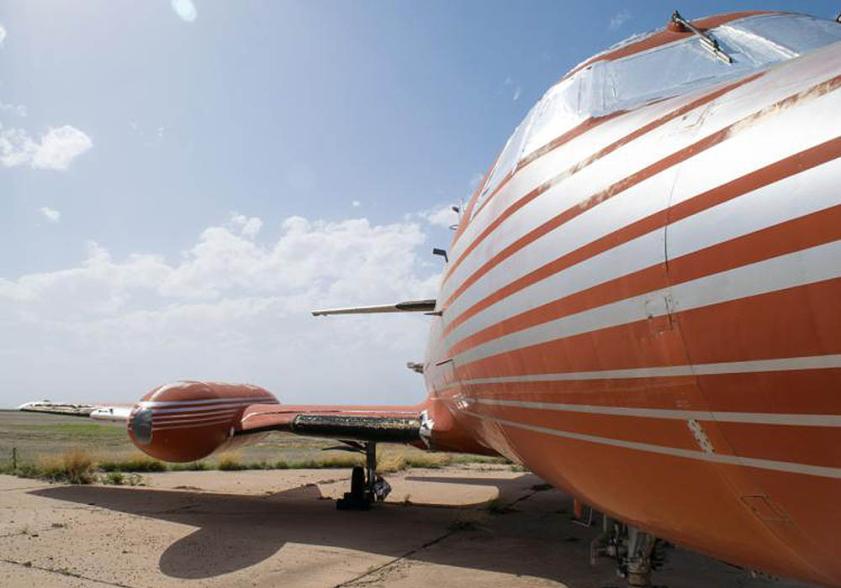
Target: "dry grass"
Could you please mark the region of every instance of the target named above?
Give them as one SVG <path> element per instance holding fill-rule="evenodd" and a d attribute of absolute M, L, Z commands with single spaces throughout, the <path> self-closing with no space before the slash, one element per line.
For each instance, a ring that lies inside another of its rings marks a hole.
<path fill-rule="evenodd" d="M 364 459 L 361 455 L 349 453 L 341 453 L 339 454 L 318 456 L 314 459 L 285 462 L 280 463 L 287 463 L 289 469 L 334 469 L 351 468 L 358 465 L 364 465 Z"/>
<path fill-rule="evenodd" d="M 38 460 L 37 467 L 39 477 L 58 482 L 65 482 L 73 484 L 90 484 L 96 480 L 94 459 L 86 452 L 78 449 L 72 449 L 59 456 L 42 457 Z"/>
<path fill-rule="evenodd" d="M 128 473 L 128 474 L 118 471 L 112 471 L 105 474 L 100 480 L 102 484 L 121 486 L 125 485 L 132 486 L 141 486 L 145 485 L 141 476 L 136 473 Z"/>
<path fill-rule="evenodd" d="M 99 470 L 107 473 L 112 472 L 135 473 L 140 472 L 144 473 L 155 472 L 162 472 L 168 470 L 167 465 L 162 462 L 141 454 L 137 454 L 126 459 L 98 461 L 97 465 Z"/>
<path fill-rule="evenodd" d="M 331 451 L 315 453 L 312 457 L 272 460 L 246 460 L 240 452 L 225 453 L 213 460 L 206 460 L 182 464 L 169 464 L 153 459 L 138 452 L 124 456 L 111 453 L 105 458 L 96 457 L 96 452 L 79 448 L 64 452 L 38 455 L 35 460 L 20 461 L 16 470 L 10 464 L 0 467 L 0 474 L 4 473 L 27 477 L 74 484 L 89 484 L 97 481 L 117 485 L 137 485 L 137 474 L 172 471 L 195 471 L 214 470 L 227 471 L 293 469 L 346 469 L 365 464 L 365 455 L 358 453 Z M 476 463 L 485 464 L 505 463 L 503 459 L 478 456 L 425 452 L 413 447 L 383 444 L 378 451 L 378 472 L 383 473 L 393 473 L 412 468 L 436 469 L 456 464 Z"/>
<path fill-rule="evenodd" d="M 210 465 L 204 461 L 196 461 L 194 462 L 165 464 L 170 471 L 206 471 L 212 469 Z"/>
<path fill-rule="evenodd" d="M 214 468 L 204 462 L 169 467 L 174 470 L 193 469 L 217 469 L 223 471 L 263 470 L 284 469 L 343 469 L 365 464 L 364 456 L 357 453 L 349 453 L 329 452 L 310 459 L 248 462 L 244 460 L 239 452 L 221 454 Z M 378 471 L 382 473 L 392 473 L 411 468 L 429 468 L 436 469 L 455 463 L 454 455 L 416 452 L 400 447 L 389 447 L 380 451 L 378 458 Z M 119 470 L 123 471 L 144 471 L 142 470 Z"/>
<path fill-rule="evenodd" d="M 219 459 L 217 467 L 221 471 L 238 471 L 246 469 L 245 465 L 241 461 L 241 456 L 237 453 L 229 453 L 227 454 L 223 454 Z"/>
<path fill-rule="evenodd" d="M 385 473 L 391 473 L 404 470 L 410 468 L 421 468 L 436 469 L 444 467 L 453 463 L 453 458 L 451 455 L 438 453 L 411 453 L 401 448 L 390 449 L 383 452 L 378 461 L 378 471 Z"/>

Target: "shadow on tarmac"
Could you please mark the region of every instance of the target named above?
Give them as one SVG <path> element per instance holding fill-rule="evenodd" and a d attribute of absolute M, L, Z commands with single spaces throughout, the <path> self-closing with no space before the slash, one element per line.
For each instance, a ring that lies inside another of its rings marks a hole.
<path fill-rule="evenodd" d="M 503 517 L 489 514 L 475 505 L 446 508 L 386 503 L 366 512 L 336 511 L 334 501 L 323 498 L 317 486 L 309 485 L 269 495 L 260 496 L 96 486 L 63 486 L 31 491 L 32 495 L 91 506 L 196 527 L 194 532 L 174 542 L 160 555 L 159 568 L 167 576 L 186 579 L 206 579 L 248 568 L 273 556 L 287 543 L 337 547 L 454 566 L 550 578 L 559 574 L 550 553 L 541 554 L 539 549 L 514 556 L 506 552 L 512 542 L 552 542 L 552 551 L 570 540 L 560 528 L 572 533 L 575 529 L 564 515 L 556 514 L 557 524 L 536 524 L 527 516 L 517 524 L 498 524 Z M 425 482 L 492 484 L 499 488 L 500 496 L 514 500 L 523 494 L 523 477 L 483 479 L 411 476 L 410 480 Z M 418 549 L 457 532 L 472 545 L 449 546 L 445 549 Z M 585 548 L 577 559 L 586 573 L 586 540 L 580 546 Z M 559 492 L 554 495 L 559 510 L 568 499 Z M 530 474 L 524 474 L 538 484 L 540 480 Z M 141 523 L 136 532 L 144 532 Z"/>

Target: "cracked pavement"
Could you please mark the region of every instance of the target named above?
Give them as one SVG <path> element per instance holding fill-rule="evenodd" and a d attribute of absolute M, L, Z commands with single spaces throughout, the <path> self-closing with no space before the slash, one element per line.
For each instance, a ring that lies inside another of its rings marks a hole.
<path fill-rule="evenodd" d="M 609 561 L 589 566 L 589 544 L 599 531 L 570 523 L 571 499 L 558 490 L 547 489 L 537 477 L 502 466 L 411 470 L 387 476 L 394 489 L 387 503 L 366 512 L 336 512 L 333 500 L 346 490 L 350 473 L 336 470 L 296 470 L 237 472 L 178 472 L 144 475 L 145 487 L 61 486 L 0 475 L 0 586 L 173 586 L 187 584 L 206 586 L 390 586 L 407 587 L 448 586 L 470 583 L 486 586 L 568 586 L 572 588 L 600 588 L 622 585 Z M 671 588 L 713 586 L 751 588 L 803 586 L 797 583 L 751 578 L 745 571 L 675 547 L 655 581 Z"/>

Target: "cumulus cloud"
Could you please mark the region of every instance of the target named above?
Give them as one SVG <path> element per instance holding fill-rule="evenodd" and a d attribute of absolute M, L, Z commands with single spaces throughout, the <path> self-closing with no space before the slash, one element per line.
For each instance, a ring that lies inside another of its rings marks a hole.
<path fill-rule="evenodd" d="M 261 229 L 263 224 L 262 220 L 257 217 L 249 217 L 236 213 L 232 213 L 231 220 L 232 226 L 243 236 L 250 239 L 255 238 Z"/>
<path fill-rule="evenodd" d="M 355 208 L 357 208 L 361 206 L 361 202 L 358 200 L 353 200 L 352 202 L 352 206 Z"/>
<path fill-rule="evenodd" d="M 405 362 L 422 359 L 429 317 L 394 315 L 314 319 L 309 313 L 313 308 L 378 303 L 434 296 L 441 264 L 430 262 L 421 225 L 411 221 L 375 226 L 365 219 L 330 222 L 291 217 L 280 222 L 276 238 L 254 241 L 263 220 L 236 214 L 221 225 L 208 227 L 199 234 L 194 244 L 174 260 L 150 252 L 116 258 L 101 244 L 90 242 L 82 263 L 65 269 L 0 280 L 0 355 L 9 369 L 0 373 L 5 403 L 22 402 L 32 397 L 53 396 L 58 387 L 68 399 L 130 401 L 155 385 L 182 377 L 260 383 L 288 401 L 403 403 L 423 396 L 422 380 L 405 368 Z"/>
<path fill-rule="evenodd" d="M 0 45 L 1 47 L 4 42 L 7 35 L 7 34 L 6 30 L 2 24 L 1 22 L 0 24 Z"/>
<path fill-rule="evenodd" d="M 89 150 L 93 144 L 91 138 L 79 129 L 69 125 L 56 128 L 51 128 L 38 139 L 33 139 L 28 132 L 22 129 L 0 129 L 0 163 L 7 167 L 26 165 L 36 169 L 66 170 L 74 159 Z"/>
<path fill-rule="evenodd" d="M 631 13 L 626 9 L 622 9 L 611 17 L 608 26 L 611 31 L 617 30 L 623 26 L 631 17 Z"/>
<path fill-rule="evenodd" d="M 454 225 L 458 224 L 459 218 L 457 213 L 453 210 L 451 205 L 445 205 L 447 206 L 437 207 L 420 213 L 420 216 L 430 224 L 439 227 L 448 228 Z"/>
<path fill-rule="evenodd" d="M 186 22 L 194 22 L 197 17 L 197 10 L 195 5 L 192 0 L 171 0 L 171 5 L 173 10 L 177 16 Z"/>
<path fill-rule="evenodd" d="M 58 223 L 60 221 L 61 215 L 60 211 L 44 206 L 39 209 L 40 212 L 48 222 L 54 223 Z"/>

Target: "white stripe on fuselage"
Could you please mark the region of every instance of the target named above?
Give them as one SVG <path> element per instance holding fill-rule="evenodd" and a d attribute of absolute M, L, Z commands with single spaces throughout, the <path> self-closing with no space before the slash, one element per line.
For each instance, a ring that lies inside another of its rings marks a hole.
<path fill-rule="evenodd" d="M 196 428 L 231 423 L 231 417 L 222 418 L 208 419 L 186 423 L 170 424 L 168 423 L 160 425 L 154 422 L 151 429 L 154 431 L 182 429 Z"/>
<path fill-rule="evenodd" d="M 665 315 L 671 311 L 680 312 L 835 278 L 841 276 L 841 241 L 835 241 L 827 244 L 776 257 L 686 282 L 664 289 L 620 301 L 551 321 L 501 337 L 474 347 L 454 357 L 457 365 L 462 365 L 492 356 L 559 339 Z M 669 310 L 667 305 L 667 297 L 678 306 Z"/>
<path fill-rule="evenodd" d="M 744 129 L 734 137 L 687 160 L 681 165 L 679 180 L 674 184 L 674 173 L 662 172 L 601 203 L 526 246 L 488 271 L 445 309 L 444 317 L 451 320 L 478 302 L 519 278 L 570 252 L 650 215 L 720 186 L 753 171 L 836 137 L 839 129 L 834 125 L 813 125 L 812 121 L 825 119 L 841 108 L 841 94 L 833 93 L 775 115 L 760 125 Z M 611 267 L 590 267 L 591 260 L 585 260 L 579 270 L 586 274 L 592 272 L 601 282 L 626 274 L 626 263 L 636 269 L 664 262 L 663 236 L 649 235 L 646 241 L 630 245 L 633 258 Z M 501 311 L 485 320 L 478 313 L 446 338 L 449 345 L 499 320 L 555 299 L 561 296 L 533 296 L 527 292 L 518 294 L 525 303 L 507 310 L 507 300 L 496 304 Z M 676 256 L 671 250 L 672 238 L 679 255 L 686 233 L 674 232 L 669 227 L 670 258 Z M 542 213 L 544 220 L 561 211 L 567 204 L 553 202 L 551 208 L 546 202 Z M 532 227 L 528 224 L 520 229 L 521 234 L 527 233 Z M 557 275 L 554 282 L 566 280 L 565 275 Z M 706 247 L 718 241 L 706 238 Z M 496 242 L 498 236 L 495 232 L 488 240 Z M 765 212 L 755 211 L 761 217 Z M 601 258 L 610 262 L 610 256 Z M 566 183 L 557 188 L 564 190 Z"/>
<path fill-rule="evenodd" d="M 835 160 L 812 169 L 768 185 L 676 222 L 668 226 L 668 253 L 671 260 L 759 230 L 841 204 L 837 183 L 841 173 L 841 160 Z M 597 255 L 512 294 L 471 317 L 448 334 L 446 341 L 450 346 L 492 325 L 547 303 L 576 293 L 608 281 L 664 262 L 663 252 L 665 236 L 661 228 Z"/>
<path fill-rule="evenodd" d="M 841 427 L 841 415 L 817 414 L 794 414 L 690 410 L 663 409 L 593 405 L 546 402 L 524 401 L 483 397 L 467 399 L 468 405 L 472 404 L 518 408 L 542 411 L 552 411 L 576 413 L 675 420 L 699 420 L 734 423 L 830 427 Z"/>
<path fill-rule="evenodd" d="M 625 138 L 628 134 L 628 129 L 637 129 L 684 105 L 697 97 L 687 95 L 638 109 L 606 123 L 598 125 L 552 150 L 518 171 L 500 191 L 492 197 L 492 202 L 480 210 L 467 224 L 462 234 L 451 250 L 451 262 L 455 263 L 463 255 L 463 251 L 494 221 L 499 212 L 506 209 L 522 197 L 537 188 L 547 179 L 585 159 L 590 158 L 607 146 Z M 558 136 L 573 129 L 558 129 Z"/>
<path fill-rule="evenodd" d="M 542 382 L 608 380 L 662 378 L 772 372 L 831 369 L 841 368 L 841 354 L 730 362 L 723 362 L 703 364 L 646 367 L 625 369 L 531 374 L 477 378 L 461 380 L 457 383 L 465 386 L 476 385 Z"/>
<path fill-rule="evenodd" d="M 735 455 L 712 453 L 617 439 L 585 434 L 528 424 L 520 422 L 462 410 L 462 414 L 493 422 L 503 426 L 584 442 L 632 450 L 723 464 L 823 477 L 828 478 L 841 479 L 841 468 L 755 458 L 743 457 Z"/>
<path fill-rule="evenodd" d="M 814 120 L 831 120 L 838 108 L 837 102 L 825 95 L 796 103 L 780 112 L 768 107 L 769 99 L 764 94 L 748 104 L 729 99 L 725 104 L 713 103 L 706 107 L 714 112 L 704 120 L 705 137 L 739 120 L 731 111 L 733 103 L 741 106 L 737 113 L 746 124 L 736 125 L 726 141 L 694 156 L 682 164 L 680 181 L 672 197 L 673 204 L 829 139 L 838 132 L 834 125 L 813 125 Z M 555 239 L 540 238 L 493 268 L 465 291 L 446 311 L 445 316 L 455 317 L 470 306 L 513 280 L 578 247 L 664 208 L 667 204 L 674 170 L 667 169 L 599 205 L 567 223 L 560 230 L 549 233 Z M 599 192 L 600 178 L 609 177 L 606 187 L 700 139 L 685 128 L 679 132 L 669 126 L 672 122 L 638 140 L 652 141 L 649 148 L 643 149 L 636 141 L 621 148 L 602 161 L 609 164 L 593 178 L 588 176 L 590 168 L 560 184 L 514 213 L 484 242 L 470 256 L 454 273 L 444 286 L 440 298 L 444 300 L 485 261 L 556 214 Z M 634 150 L 653 154 L 643 165 L 628 161 Z M 752 116 L 758 110 L 756 100 L 761 98 L 768 115 L 762 122 Z M 792 88 L 790 82 L 781 96 L 769 92 L 775 99 L 794 94 L 803 87 Z M 685 181 L 683 168 L 693 176 L 693 181 Z M 686 163 L 694 160 L 698 164 L 692 169 Z M 814 110 L 802 107 L 816 103 Z M 606 126 L 619 124 L 611 120 Z M 751 88 L 762 80 L 747 85 Z M 545 180 L 553 175 L 548 171 Z M 635 149 L 627 152 L 630 144 Z M 833 73 L 839 68 L 835 63 Z"/>
<path fill-rule="evenodd" d="M 208 399 L 167 401 L 142 401 L 137 405 L 142 408 L 173 407 L 187 407 L 201 405 L 208 405 L 226 403 L 240 403 L 245 402 L 258 403 L 263 402 L 267 403 L 272 402 L 276 402 L 276 400 L 268 396 L 243 397 L 224 397 Z"/>
<path fill-rule="evenodd" d="M 836 51 L 819 56 L 811 55 L 802 59 L 810 59 L 808 67 L 801 66 L 783 74 L 773 70 L 764 77 L 734 90 L 724 100 L 720 99 L 701 107 L 692 113 L 676 119 L 631 142 L 562 182 L 563 188 L 555 187 L 514 213 L 493 234 L 492 243 L 483 243 L 475 249 L 453 273 L 443 285 L 440 298 L 446 300 L 458 286 L 486 260 L 547 219 L 544 202 L 552 202 L 552 208 L 560 211 L 612 185 L 632 173 L 654 163 L 702 138 L 693 133 L 691 127 L 699 113 L 703 113 L 704 136 L 708 136 L 738 121 L 748 119 L 755 113 L 783 99 L 815 84 L 815 80 L 829 79 L 839 72 L 841 58 Z M 564 165 L 557 161 L 535 162 L 523 169 L 541 170 L 534 187 L 580 161 L 580 157 Z M 516 192 L 511 191 L 519 184 L 513 180 L 497 196 L 507 195 L 512 202 L 526 194 L 532 187 L 518 187 Z M 621 118 L 605 123 L 605 127 L 621 126 L 626 136 L 637 127 L 625 126 Z M 457 244 L 466 248 L 469 243 L 468 232 L 473 232 L 474 218 Z M 501 205 L 487 206 L 497 214 L 504 209 Z M 807 128 L 818 126 L 798 127 L 798 133 Z"/>

